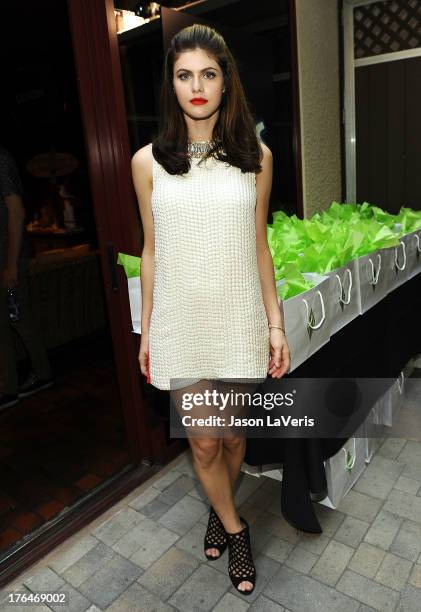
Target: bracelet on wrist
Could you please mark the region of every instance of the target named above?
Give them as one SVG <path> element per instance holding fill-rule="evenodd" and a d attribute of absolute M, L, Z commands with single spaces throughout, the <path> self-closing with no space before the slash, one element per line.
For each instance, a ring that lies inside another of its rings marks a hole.
<path fill-rule="evenodd" d="M 282 327 L 277 325 L 269 324 L 269 329 L 273 328 L 280 329 L 285 333 L 285 329 Z"/>

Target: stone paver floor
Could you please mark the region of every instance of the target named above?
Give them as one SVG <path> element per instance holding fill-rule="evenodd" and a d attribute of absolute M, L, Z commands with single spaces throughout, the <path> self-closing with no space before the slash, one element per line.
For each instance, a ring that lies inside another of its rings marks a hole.
<path fill-rule="evenodd" d="M 306 534 L 291 528 L 281 515 L 280 498 L 281 482 L 272 479 L 241 473 L 236 499 L 240 512 L 250 523 L 252 543 L 258 578 L 254 592 L 247 597 L 235 592 L 227 573 L 227 551 L 218 561 L 208 562 L 203 555 L 203 539 L 209 511 L 202 490 L 193 470 L 189 450 L 120 502 L 57 548 L 6 587 L 0 595 L 0 609 L 5 612 L 62 610 L 68 612 L 96 612 L 103 610 L 114 612 L 216 611 L 305 612 L 421 612 L 421 443 L 411 440 L 387 438 L 361 477 L 335 511 L 317 503 L 316 511 L 324 531 L 319 535 Z M 8 591 L 20 592 L 45 591 L 68 592 L 69 605 L 8 605 L 4 598 Z"/>

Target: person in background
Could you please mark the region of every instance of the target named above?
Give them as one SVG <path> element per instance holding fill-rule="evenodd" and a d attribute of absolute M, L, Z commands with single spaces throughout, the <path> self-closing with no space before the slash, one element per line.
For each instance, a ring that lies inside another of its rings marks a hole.
<path fill-rule="evenodd" d="M 50 363 L 39 331 L 35 326 L 31 310 L 28 278 L 29 268 L 28 246 L 25 234 L 25 211 L 22 199 L 23 191 L 17 166 L 13 158 L 5 148 L 0 145 L 0 410 L 18 402 L 20 397 L 24 397 L 53 384 Z M 31 363 L 31 370 L 25 381 L 19 387 L 16 358 L 16 349 L 14 332 L 18 333 L 24 345 Z M 9 309 L 15 306 L 17 311 L 14 317 L 10 316 Z"/>

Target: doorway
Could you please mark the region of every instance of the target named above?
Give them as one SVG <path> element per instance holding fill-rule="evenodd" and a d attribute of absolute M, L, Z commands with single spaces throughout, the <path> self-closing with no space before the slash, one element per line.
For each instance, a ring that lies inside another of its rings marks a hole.
<path fill-rule="evenodd" d="M 67 0 L 42 0 L 34 4 L 9 4 L 2 12 L 7 29 L 1 37 L 4 83 L 1 99 L 1 144 L 15 162 L 23 187 L 24 223 L 28 248 L 28 279 L 32 324 L 39 332 L 52 372 L 52 385 L 23 396 L 0 412 L 1 451 L 0 457 L 0 582 L 7 581 L 46 550 L 100 513 L 144 479 L 150 470 L 151 444 L 146 430 L 134 342 L 123 321 L 127 311 L 116 307 L 118 273 L 113 266 L 116 235 L 93 178 L 92 167 L 93 143 L 81 106 Z M 19 386 L 31 375 L 33 365 L 25 342 L 13 328 L 14 350 L 9 357 L 16 364 Z"/>

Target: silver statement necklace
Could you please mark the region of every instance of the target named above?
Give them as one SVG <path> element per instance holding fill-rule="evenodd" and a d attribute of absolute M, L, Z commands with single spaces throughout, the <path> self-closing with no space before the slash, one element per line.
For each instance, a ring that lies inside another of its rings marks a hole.
<path fill-rule="evenodd" d="M 187 153 L 189 157 L 202 157 L 208 153 L 216 144 L 216 140 L 212 140 L 204 141 L 199 141 L 189 142 L 187 146 Z"/>

